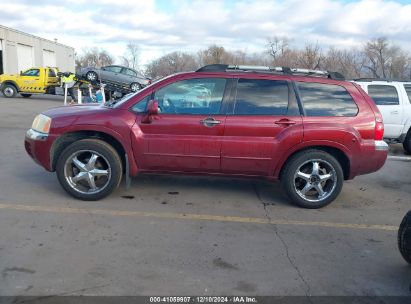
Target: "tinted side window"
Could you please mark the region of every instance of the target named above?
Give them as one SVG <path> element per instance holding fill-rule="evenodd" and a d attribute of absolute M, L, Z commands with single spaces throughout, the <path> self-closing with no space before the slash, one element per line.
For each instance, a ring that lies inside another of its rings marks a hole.
<path fill-rule="evenodd" d="M 136 113 L 142 113 L 146 112 L 147 107 L 147 103 L 149 102 L 151 95 L 149 95 L 147 96 L 138 102 L 132 107 L 132 111 Z"/>
<path fill-rule="evenodd" d="M 224 94 L 226 82 L 226 79 L 220 78 L 195 78 L 176 82 L 168 85 L 158 90 L 155 94 L 154 99 L 158 100 L 160 112 L 164 114 L 199 114 L 204 115 L 219 114 L 222 101 Z"/>
<path fill-rule="evenodd" d="M 108 66 L 104 68 L 105 70 L 115 73 L 120 73 L 122 69 L 122 67 L 116 66 Z"/>
<path fill-rule="evenodd" d="M 405 84 L 404 87 L 408 96 L 409 101 L 411 104 L 411 84 Z"/>
<path fill-rule="evenodd" d="M 133 70 L 127 69 L 123 69 L 123 73 L 130 76 L 136 77 L 137 75 Z"/>
<path fill-rule="evenodd" d="M 56 77 L 56 74 L 54 69 L 49 69 L 48 72 L 48 77 Z"/>
<path fill-rule="evenodd" d="M 399 105 L 399 99 L 398 95 L 397 90 L 394 86 L 388 85 L 369 85 L 368 88 L 368 93 L 369 95 L 374 101 L 377 105 Z"/>
<path fill-rule="evenodd" d="M 317 83 L 297 82 L 297 86 L 300 94 L 301 100 L 307 116 L 345 116 L 349 117 L 356 116 L 358 112 L 358 108 L 352 97 L 344 87 L 336 85 Z"/>
<path fill-rule="evenodd" d="M 234 112 L 235 115 L 283 115 L 287 114 L 289 93 L 288 90 L 288 83 L 284 81 L 268 80 L 254 79 L 239 79 L 237 87 L 237 91 Z"/>
<path fill-rule="evenodd" d="M 39 69 L 31 69 L 27 71 L 22 74 L 24 76 L 39 76 L 40 72 Z"/>

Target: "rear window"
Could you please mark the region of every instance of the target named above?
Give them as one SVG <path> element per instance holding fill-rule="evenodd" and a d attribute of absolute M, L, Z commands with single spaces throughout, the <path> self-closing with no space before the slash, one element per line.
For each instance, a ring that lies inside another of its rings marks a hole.
<path fill-rule="evenodd" d="M 55 73 L 54 69 L 49 69 L 48 72 L 48 77 L 56 77 L 56 73 Z"/>
<path fill-rule="evenodd" d="M 287 114 L 289 93 L 288 92 L 288 83 L 284 81 L 268 80 L 254 79 L 239 79 L 237 89 L 236 101 L 234 111 L 234 115 L 283 115 Z"/>
<path fill-rule="evenodd" d="M 399 98 L 397 90 L 394 86 L 390 85 L 369 85 L 368 88 L 368 94 L 374 101 L 376 105 L 399 105 Z"/>
<path fill-rule="evenodd" d="M 405 84 L 404 87 L 406 91 L 410 104 L 411 102 L 411 84 Z"/>
<path fill-rule="evenodd" d="M 336 116 L 351 117 L 356 116 L 358 112 L 358 108 L 352 97 L 344 87 L 337 85 L 325 84 L 319 83 L 297 82 L 297 85 L 303 106 L 307 116 Z"/>

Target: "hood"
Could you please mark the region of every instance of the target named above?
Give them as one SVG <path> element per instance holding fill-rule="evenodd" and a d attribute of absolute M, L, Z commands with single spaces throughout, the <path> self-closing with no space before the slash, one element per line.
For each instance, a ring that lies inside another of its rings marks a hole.
<path fill-rule="evenodd" d="M 104 113 L 108 111 L 109 111 L 113 110 L 102 105 L 98 104 L 94 105 L 80 105 L 64 106 L 50 109 L 41 113 L 53 119 L 61 117 L 71 117 L 76 118 L 81 116 L 95 114 Z"/>
<path fill-rule="evenodd" d="M 18 74 L 1 74 L 0 77 L 0 82 L 2 82 L 2 80 L 13 80 L 21 76 Z"/>

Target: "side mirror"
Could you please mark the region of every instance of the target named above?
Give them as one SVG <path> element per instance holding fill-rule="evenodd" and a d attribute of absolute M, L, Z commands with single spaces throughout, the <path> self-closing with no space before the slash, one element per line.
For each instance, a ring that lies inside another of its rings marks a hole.
<path fill-rule="evenodd" d="M 155 117 L 159 112 L 158 100 L 151 100 L 148 102 L 147 109 L 147 114 L 143 116 L 142 121 L 142 123 L 150 123 L 153 121 L 153 117 Z"/>
<path fill-rule="evenodd" d="M 159 113 L 159 109 L 158 102 L 157 100 L 150 100 L 148 103 L 147 109 L 148 115 L 153 116 L 153 115 L 157 115 Z"/>
<path fill-rule="evenodd" d="M 20 76 L 22 76 L 23 72 L 24 71 L 20 71 Z"/>

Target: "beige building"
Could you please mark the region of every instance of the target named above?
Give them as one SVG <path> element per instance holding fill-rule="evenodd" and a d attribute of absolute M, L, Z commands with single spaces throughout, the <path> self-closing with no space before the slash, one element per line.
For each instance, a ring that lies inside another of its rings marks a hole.
<path fill-rule="evenodd" d="M 58 67 L 62 71 L 75 71 L 75 58 L 74 48 L 65 45 L 16 30 L 0 25 L 0 73 L 14 74 L 29 68 L 47 66 Z"/>

